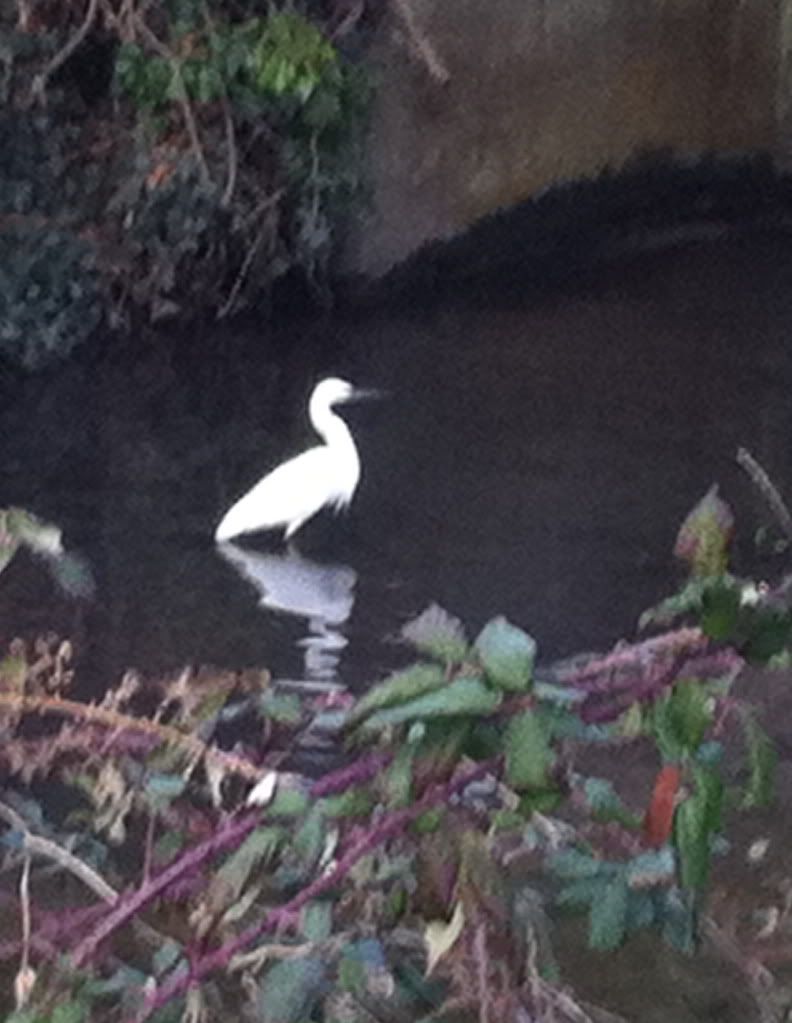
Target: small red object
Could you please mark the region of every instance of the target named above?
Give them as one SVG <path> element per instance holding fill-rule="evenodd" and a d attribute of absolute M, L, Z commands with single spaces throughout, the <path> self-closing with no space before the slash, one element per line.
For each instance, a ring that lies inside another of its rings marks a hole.
<path fill-rule="evenodd" d="M 643 821 L 643 832 L 646 843 L 654 847 L 660 847 L 668 841 L 672 832 L 674 811 L 681 782 L 681 772 L 678 765 L 670 764 L 662 767 L 656 778 L 651 799 Z"/>

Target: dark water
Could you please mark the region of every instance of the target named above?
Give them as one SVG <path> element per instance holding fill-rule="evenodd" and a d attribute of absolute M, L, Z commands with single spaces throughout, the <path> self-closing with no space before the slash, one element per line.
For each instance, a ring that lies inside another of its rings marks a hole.
<path fill-rule="evenodd" d="M 61 525 L 67 545 L 87 557 L 97 584 L 94 598 L 78 602 L 54 593 L 44 567 L 28 556 L 15 561 L 0 580 L 0 639 L 54 628 L 75 638 L 83 677 L 91 687 L 115 680 L 128 665 L 153 674 L 190 664 L 267 665 L 286 678 L 336 676 L 359 687 L 404 656 L 387 638 L 410 616 L 435 599 L 475 629 L 500 612 L 534 633 L 545 658 L 611 644 L 632 633 L 639 611 L 669 591 L 675 577 L 670 553 L 680 518 L 715 480 L 739 510 L 744 555 L 760 518 L 757 503 L 733 458 L 739 444 L 749 448 L 783 489 L 792 484 L 792 241 L 764 236 L 695 244 L 623 259 L 547 297 L 471 304 L 460 298 L 437 306 L 284 324 L 274 332 L 207 328 L 202 337 L 163 338 L 132 361 L 119 345 L 53 374 L 23 384 L 5 381 L 0 411 L 1 505 L 20 504 Z M 365 473 L 350 514 L 341 521 L 319 521 L 300 535 L 299 583 L 314 588 L 298 615 L 265 607 L 249 575 L 264 575 L 286 603 L 294 598 L 295 565 L 266 559 L 267 545 L 236 565 L 216 552 L 211 533 L 225 506 L 274 464 L 310 441 L 303 404 L 312 382 L 329 372 L 390 391 L 388 401 L 349 410 L 347 418 L 358 439 Z M 306 649 L 296 643 L 311 632 L 321 637 Z"/>

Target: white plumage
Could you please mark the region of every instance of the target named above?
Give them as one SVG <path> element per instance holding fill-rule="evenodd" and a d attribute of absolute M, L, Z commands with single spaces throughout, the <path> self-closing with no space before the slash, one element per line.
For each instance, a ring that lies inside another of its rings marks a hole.
<path fill-rule="evenodd" d="M 289 539 L 302 525 L 323 507 L 339 509 L 350 503 L 360 478 L 360 461 L 356 447 L 346 423 L 332 410 L 334 405 L 369 396 L 375 392 L 358 390 L 346 381 L 336 378 L 326 378 L 316 385 L 309 400 L 309 419 L 324 443 L 285 462 L 265 476 L 227 511 L 214 532 L 216 541 L 224 542 L 245 533 L 285 527 L 284 539 Z"/>

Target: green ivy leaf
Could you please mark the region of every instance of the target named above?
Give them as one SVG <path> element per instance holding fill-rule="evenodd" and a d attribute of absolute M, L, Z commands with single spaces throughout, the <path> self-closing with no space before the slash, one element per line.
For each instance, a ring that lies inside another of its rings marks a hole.
<path fill-rule="evenodd" d="M 505 617 L 501 616 L 490 621 L 482 630 L 475 642 L 475 648 L 488 679 L 497 687 L 510 692 L 524 692 L 530 688 L 536 652 L 536 643 L 526 632 L 511 624 Z"/>

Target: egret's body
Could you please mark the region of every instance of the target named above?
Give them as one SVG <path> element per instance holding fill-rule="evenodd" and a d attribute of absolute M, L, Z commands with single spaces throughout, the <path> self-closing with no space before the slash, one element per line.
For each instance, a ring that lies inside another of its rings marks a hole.
<path fill-rule="evenodd" d="M 335 378 L 326 378 L 315 387 L 309 402 L 309 419 L 324 443 L 287 461 L 270 472 L 228 510 L 216 529 L 215 539 L 222 543 L 245 533 L 268 529 L 285 528 L 285 538 L 289 539 L 306 521 L 324 507 L 341 509 L 350 503 L 360 478 L 360 461 L 356 447 L 347 425 L 333 410 L 333 406 L 366 395 L 345 381 Z"/>

